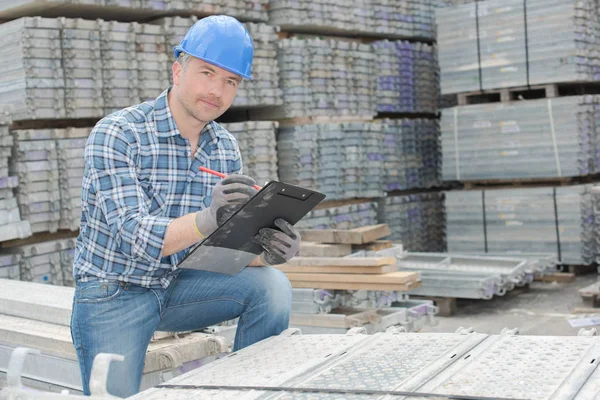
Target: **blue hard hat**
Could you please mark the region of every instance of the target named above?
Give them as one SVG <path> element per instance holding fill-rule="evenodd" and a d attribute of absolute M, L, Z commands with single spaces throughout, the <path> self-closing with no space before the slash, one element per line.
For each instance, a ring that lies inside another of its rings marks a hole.
<path fill-rule="evenodd" d="M 183 52 L 247 79 L 252 79 L 251 72 L 251 67 L 254 51 L 252 38 L 246 28 L 235 18 L 223 15 L 205 17 L 198 21 L 191 27 L 182 41 L 174 49 L 174 55 L 176 59 Z"/>

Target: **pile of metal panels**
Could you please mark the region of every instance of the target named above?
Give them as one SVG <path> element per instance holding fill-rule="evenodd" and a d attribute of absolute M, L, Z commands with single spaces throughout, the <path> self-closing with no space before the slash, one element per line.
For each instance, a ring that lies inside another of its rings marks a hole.
<path fill-rule="evenodd" d="M 33 357 L 33 362 L 26 362 L 23 376 L 31 387 L 58 392 L 64 389 L 78 393 L 82 392 L 80 371 L 69 327 L 74 293 L 74 289 L 70 288 L 16 281 L 0 280 L 0 379 L 7 369 L 11 352 L 17 347 L 27 346 L 38 350 L 42 353 Z M 152 387 L 193 368 L 196 368 L 212 360 L 215 355 L 229 351 L 230 344 L 221 337 L 199 333 L 187 333 L 176 335 L 157 332 L 149 345 L 145 360 L 141 386 L 142 390 Z"/>
<path fill-rule="evenodd" d="M 18 254 L 0 254 L 0 279 L 5 279 L 20 280 L 20 266 L 21 256 Z"/>
<path fill-rule="evenodd" d="M 10 163 L 11 174 L 19 177 L 19 185 L 17 189 L 17 198 L 22 218 L 30 222 L 32 232 L 56 232 L 59 228 L 60 216 L 60 196 L 58 160 L 55 140 L 38 140 L 29 138 L 26 131 L 17 130 L 12 132 L 14 141 L 13 154 Z"/>
<path fill-rule="evenodd" d="M 278 58 L 280 74 L 280 85 L 283 95 L 283 106 L 256 114 L 258 119 L 328 116 L 357 116 L 369 118 L 376 114 L 376 83 L 375 55 L 371 45 L 340 40 L 311 38 L 294 38 L 279 40 Z"/>
<path fill-rule="evenodd" d="M 442 78 L 441 89 L 443 94 L 452 93 L 558 82 L 573 82 L 596 81 L 600 75 L 600 23 L 598 2 L 593 0 L 489 0 L 484 2 L 467 4 L 437 9 L 439 57 Z"/>
<path fill-rule="evenodd" d="M 79 229 L 81 213 L 81 191 L 85 166 L 84 150 L 90 130 L 91 129 L 85 128 L 80 129 L 70 128 L 65 130 L 55 130 L 58 137 L 56 141 L 57 147 L 59 174 L 60 202 L 60 210 L 61 214 L 60 229 L 70 230 L 74 231 Z"/>
<path fill-rule="evenodd" d="M 432 119 L 387 119 L 383 120 L 384 144 L 385 190 L 389 191 L 419 188 L 428 188 L 438 186 L 441 182 L 441 164 L 442 160 L 439 124 L 438 120 Z"/>
<path fill-rule="evenodd" d="M 372 198 L 381 196 L 383 192 L 383 143 L 382 138 L 383 127 L 381 123 L 354 122 L 350 123 L 300 125 L 287 128 L 280 128 L 277 143 L 280 179 L 289 183 L 312 188 L 327 195 L 328 200 L 352 198 Z"/>
<path fill-rule="evenodd" d="M 446 192 L 447 233 L 448 249 L 451 253 L 526 252 L 552 254 L 565 264 L 587 264 L 595 261 L 595 250 L 593 243 L 597 236 L 594 226 L 593 210 L 587 199 L 588 187 L 581 185 L 572 187 L 510 189 L 479 191 L 456 191 Z"/>
<path fill-rule="evenodd" d="M 14 194 L 14 190 L 19 184 L 19 176 L 9 176 L 9 160 L 11 156 L 13 145 L 13 138 L 10 134 L 9 129 L 11 122 L 11 118 L 10 109 L 6 107 L 0 107 L 0 241 L 5 241 L 24 238 L 31 235 L 31 229 L 29 221 L 23 221 L 21 215 L 17 199 Z M 13 260 L 3 260 L 0 265 L 12 267 L 14 265 Z M 0 271 L 0 277 L 8 274 L 5 268 L 4 273 Z M 15 275 L 12 271 L 10 274 Z"/>
<path fill-rule="evenodd" d="M 364 202 L 362 203 L 352 204 L 335 207 L 325 208 L 312 211 L 300 221 L 296 226 L 305 229 L 351 229 L 366 226 L 376 225 L 378 223 L 377 216 L 376 202 Z"/>
<path fill-rule="evenodd" d="M 189 398 L 216 399 L 293 399 L 315 398 L 327 400 L 344 398 L 371 399 L 387 397 L 410 398 L 413 392 L 413 398 L 450 398 L 465 397 L 480 398 L 577 399 L 590 400 L 595 398 L 600 380 L 599 358 L 600 340 L 592 331 L 581 330 L 578 336 L 553 337 L 549 336 L 518 336 L 518 329 L 505 329 L 498 335 L 476 333 L 473 329 L 460 328 L 456 333 L 402 333 L 395 329 L 385 333 L 365 335 L 354 329 L 346 335 L 303 335 L 297 330 L 288 330 L 277 336 L 237 352 L 235 357 L 227 357 L 178 377 L 160 387 L 149 389 L 134 396 L 132 400 L 178 399 Z"/>
<path fill-rule="evenodd" d="M 88 19 L 103 18 L 109 20 L 146 20 L 174 13 L 182 15 L 204 15 L 221 14 L 233 16 L 243 21 L 253 21 L 266 22 L 268 18 L 267 11 L 269 0 L 206 0 L 201 2 L 192 0 L 82 0 L 75 3 L 70 0 L 0 0 L 0 19 L 5 20 L 33 14 L 50 17 L 79 15 Z"/>
<path fill-rule="evenodd" d="M 246 175 L 254 178 L 258 185 L 262 186 L 267 182 L 273 180 L 278 180 L 276 137 L 276 131 L 278 127 L 278 122 L 266 121 L 249 121 L 245 122 L 221 124 L 236 138 L 242 156 L 243 172 Z"/>
<path fill-rule="evenodd" d="M 379 200 L 378 209 L 378 215 L 379 223 L 386 223 L 392 232 L 389 239 L 401 242 L 408 251 L 419 252 L 446 252 L 446 219 L 444 207 L 444 196 L 441 192 L 427 193 L 397 196 L 390 196 Z"/>
<path fill-rule="evenodd" d="M 389 112 L 408 113 L 436 113 L 439 95 L 439 69 L 435 47 L 426 43 L 415 43 L 404 41 L 390 41 L 386 40 L 373 43 L 378 65 L 377 72 L 377 111 L 381 113 Z"/>
<path fill-rule="evenodd" d="M 73 239 L 61 239 L 28 245 L 19 246 L 3 250 L 0 254 L 0 259 L 6 259 L 6 263 L 10 263 L 13 268 L 9 278 L 23 281 L 57 285 L 63 285 L 65 281 L 65 275 L 72 274 L 72 265 L 62 264 L 69 261 L 62 256 L 62 251 L 67 251 L 75 248 L 75 243 Z M 72 277 L 67 277 L 67 282 L 73 282 Z M 18 265 L 18 274 L 15 267 Z M 9 257 L 13 257 L 11 262 Z M 18 260 L 18 264 L 14 263 Z"/>
<path fill-rule="evenodd" d="M 281 105 L 282 101 L 281 91 L 279 87 L 279 69 L 277 58 L 278 27 L 257 23 L 244 23 L 254 41 L 254 57 L 252 67 L 252 74 L 253 80 L 244 80 L 240 86 L 232 107 L 261 107 Z M 195 17 L 186 18 L 176 17 L 170 17 L 159 20 L 162 25 L 166 41 L 166 54 L 169 60 L 173 60 L 173 48 L 178 45 L 189 29 L 199 19 Z M 166 71 L 170 71 L 170 63 L 163 68 Z M 172 81 L 172 74 L 168 73 L 168 79 Z"/>
<path fill-rule="evenodd" d="M 436 29 L 434 15 L 434 6 L 430 0 L 408 0 L 400 2 L 391 2 L 383 0 L 362 0 L 352 4 L 352 12 L 341 12 L 339 3 L 334 0 L 271 0 L 269 6 L 269 22 L 274 25 L 280 25 L 284 31 L 312 33 L 348 33 L 353 35 L 360 34 L 372 36 L 395 38 L 412 38 L 433 40 L 436 36 Z"/>
<path fill-rule="evenodd" d="M 586 175 L 597 172 L 600 158 L 596 151 L 598 144 L 598 135 L 595 129 L 600 116 L 600 96 L 574 96 L 549 99 L 479 105 L 461 106 L 443 110 L 441 123 L 443 158 L 443 180 L 461 180 L 559 177 Z"/>

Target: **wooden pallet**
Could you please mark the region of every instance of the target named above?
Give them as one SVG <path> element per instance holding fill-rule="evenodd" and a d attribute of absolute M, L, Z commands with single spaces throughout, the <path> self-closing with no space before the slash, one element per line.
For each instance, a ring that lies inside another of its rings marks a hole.
<path fill-rule="evenodd" d="M 538 281 L 550 283 L 554 282 L 561 283 L 570 283 L 575 281 L 576 277 L 574 273 L 560 272 L 545 275 L 535 278 L 535 281 Z"/>
<path fill-rule="evenodd" d="M 294 37 L 299 38 L 312 38 L 329 39 L 363 43 L 368 44 L 382 39 L 395 40 L 402 40 L 412 42 L 423 42 L 433 44 L 434 40 L 431 38 L 400 35 L 396 35 L 385 33 L 365 33 L 350 29 L 342 29 L 329 26 L 303 24 L 299 25 L 286 24 L 280 26 L 280 31 L 278 35 L 280 39 L 285 39 Z"/>
<path fill-rule="evenodd" d="M 361 245 L 366 244 L 385 237 L 391 235 L 391 232 L 389 228 L 386 224 L 379 224 L 381 225 L 367 226 L 348 230 L 328 229 L 300 229 L 299 232 L 303 240 L 310 242 L 330 244 L 340 244 Z"/>
<path fill-rule="evenodd" d="M 29 237 L 24 239 L 18 239 L 2 242 L 0 242 L 0 248 L 9 248 L 14 247 L 34 244 L 48 241 L 64 239 L 72 238 L 76 238 L 78 235 L 78 231 L 62 230 L 52 233 L 47 232 L 41 233 L 36 233 Z"/>
<path fill-rule="evenodd" d="M 527 86 L 489 90 L 468 92 L 457 94 L 457 101 L 460 106 L 467 105 L 516 101 L 558 97 L 571 95 L 600 94 L 600 84 L 597 82 L 578 82 L 574 83 L 552 83 L 540 85 Z"/>

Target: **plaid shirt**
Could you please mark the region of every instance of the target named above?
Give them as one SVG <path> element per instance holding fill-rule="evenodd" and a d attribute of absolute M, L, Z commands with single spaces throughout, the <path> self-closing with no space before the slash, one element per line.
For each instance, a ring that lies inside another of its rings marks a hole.
<path fill-rule="evenodd" d="M 217 123 L 211 122 L 202 130 L 196 154 L 192 160 L 190 142 L 182 136 L 177 128 L 168 104 L 168 88 L 154 101 L 133 106 L 109 115 L 97 123 L 90 135 L 85 148 L 85 169 L 83 183 L 81 224 L 75 250 L 74 277 L 79 282 L 119 280 L 150 288 L 167 288 L 176 275 L 177 265 L 190 249 L 162 258 L 165 234 L 169 223 L 174 219 L 210 206 L 212 198 L 212 188 L 220 178 L 197 171 L 202 166 L 225 173 L 241 173 L 242 167 L 240 152 L 235 138 Z"/>

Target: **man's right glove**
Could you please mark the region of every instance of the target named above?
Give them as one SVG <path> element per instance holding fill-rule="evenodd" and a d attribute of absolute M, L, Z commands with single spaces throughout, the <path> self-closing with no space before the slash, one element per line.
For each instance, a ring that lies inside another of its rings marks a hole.
<path fill-rule="evenodd" d="M 301 238 L 299 232 L 290 224 L 282 218 L 277 218 L 274 223 L 281 231 L 270 228 L 265 228 L 261 229 L 255 239 L 262 245 L 264 251 L 260 256 L 261 261 L 267 266 L 284 264 L 298 254 L 300 248 Z"/>
<path fill-rule="evenodd" d="M 257 183 L 252 178 L 242 175 L 231 175 L 219 181 L 214 187 L 212 194 L 212 200 L 209 208 L 196 212 L 195 222 L 195 226 L 198 233 L 201 237 L 206 237 L 213 232 L 236 212 L 251 198 L 258 192 L 253 186 Z"/>

